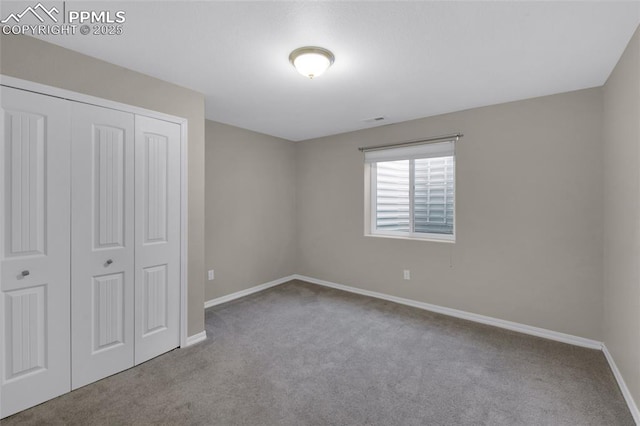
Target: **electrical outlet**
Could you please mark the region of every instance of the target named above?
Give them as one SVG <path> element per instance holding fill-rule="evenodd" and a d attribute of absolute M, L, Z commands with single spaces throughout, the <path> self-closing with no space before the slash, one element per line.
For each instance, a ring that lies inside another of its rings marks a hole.
<path fill-rule="evenodd" d="M 212 269 L 208 271 L 208 280 L 214 280 L 214 270 Z"/>
<path fill-rule="evenodd" d="M 411 279 L 410 270 L 404 270 L 403 272 L 403 276 L 404 280 L 409 280 Z"/>

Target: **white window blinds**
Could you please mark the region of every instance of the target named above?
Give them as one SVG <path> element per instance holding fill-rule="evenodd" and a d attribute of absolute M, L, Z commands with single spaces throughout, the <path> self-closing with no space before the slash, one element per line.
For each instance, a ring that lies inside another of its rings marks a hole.
<path fill-rule="evenodd" d="M 386 149 L 365 152 L 365 161 L 371 164 L 371 192 L 372 206 L 371 217 L 372 233 L 424 237 L 434 234 L 452 240 L 454 232 L 455 185 L 455 162 L 454 141 L 445 142 Z"/>
<path fill-rule="evenodd" d="M 433 143 L 400 147 L 365 151 L 365 162 L 369 163 L 385 161 L 402 160 L 420 158 L 429 158 L 450 156 L 454 156 L 454 141 L 447 141 L 445 142 Z"/>
<path fill-rule="evenodd" d="M 453 234 L 454 206 L 454 155 L 449 156 L 414 160 L 414 232 L 423 233 Z"/>
<path fill-rule="evenodd" d="M 410 231 L 410 214 L 411 210 L 410 193 L 410 166 L 408 160 L 400 160 L 398 161 L 385 161 L 376 164 L 376 209 L 375 221 L 377 230 L 408 232 Z"/>

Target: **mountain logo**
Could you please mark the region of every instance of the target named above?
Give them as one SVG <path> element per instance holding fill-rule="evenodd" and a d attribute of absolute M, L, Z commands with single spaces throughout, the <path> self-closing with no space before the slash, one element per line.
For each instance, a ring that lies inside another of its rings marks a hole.
<path fill-rule="evenodd" d="M 48 9 L 39 2 L 35 7 L 29 6 L 24 10 L 20 13 L 12 13 L 6 18 L 0 22 L 0 23 L 5 24 L 12 20 L 16 21 L 14 23 L 19 23 L 22 18 L 29 13 L 36 17 L 42 24 L 46 21 L 42 16 L 48 17 L 56 23 L 58 22 L 57 18 L 53 14 L 58 14 L 59 10 L 55 7 Z"/>

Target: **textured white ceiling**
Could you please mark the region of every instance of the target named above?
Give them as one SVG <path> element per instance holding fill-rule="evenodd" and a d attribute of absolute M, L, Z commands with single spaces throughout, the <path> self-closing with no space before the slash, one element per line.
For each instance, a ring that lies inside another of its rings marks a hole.
<path fill-rule="evenodd" d="M 88 3 L 87 9 L 125 10 L 127 18 L 122 36 L 100 36 L 44 37 L 50 42 L 202 92 L 206 97 L 206 116 L 210 119 L 293 140 L 301 140 L 475 107 L 603 85 L 640 21 L 640 2 L 517 2 L 160 2 Z M 309 80 L 296 73 L 287 60 L 291 50 L 304 45 L 318 45 L 332 50 L 336 58 L 334 66 L 318 79 Z M 384 121 L 369 124 L 362 120 L 379 116 L 387 117 Z M 78 2 L 66 2 L 79 9 Z"/>

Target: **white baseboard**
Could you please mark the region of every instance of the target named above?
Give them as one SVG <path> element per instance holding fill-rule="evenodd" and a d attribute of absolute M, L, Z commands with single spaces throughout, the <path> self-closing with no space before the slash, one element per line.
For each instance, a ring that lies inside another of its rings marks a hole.
<path fill-rule="evenodd" d="M 593 349 L 602 349 L 602 342 L 523 324 L 495 318 L 459 310 L 389 295 L 382 293 L 367 290 L 330 282 L 296 274 L 294 278 L 300 280 L 353 293 L 364 295 L 422 309 L 475 322 L 523 333 L 556 341 Z"/>
<path fill-rule="evenodd" d="M 602 346 L 602 350 L 618 383 L 620 389 L 635 421 L 636 425 L 640 425 L 640 411 L 629 390 L 611 354 L 608 350 L 605 344 L 603 342 Z"/>
<path fill-rule="evenodd" d="M 207 339 L 207 337 L 206 330 L 203 330 L 203 331 L 194 335 L 190 336 L 187 337 L 185 345 L 182 347 L 187 347 L 201 342 Z"/>
<path fill-rule="evenodd" d="M 295 279 L 293 274 L 292 276 L 285 277 L 272 281 L 265 283 L 243 290 L 233 293 L 217 298 L 206 301 L 204 305 L 205 309 L 214 306 L 234 300 L 254 293 L 259 292 Z"/>

